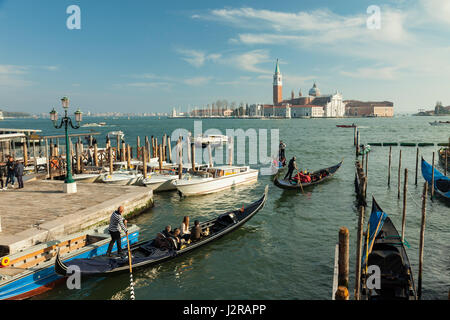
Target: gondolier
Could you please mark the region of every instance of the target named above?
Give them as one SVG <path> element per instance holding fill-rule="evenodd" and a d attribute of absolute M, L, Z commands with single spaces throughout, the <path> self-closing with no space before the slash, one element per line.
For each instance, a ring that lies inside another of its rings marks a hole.
<path fill-rule="evenodd" d="M 108 230 L 111 235 L 111 240 L 108 247 L 106 255 L 111 257 L 111 252 L 115 241 L 117 245 L 117 251 L 120 256 L 122 256 L 121 240 L 119 226 L 126 233 L 128 233 L 126 226 L 127 221 L 123 219 L 122 214 L 124 210 L 124 206 L 120 206 L 117 210 L 112 213 L 110 220 L 110 224 Z"/>
<path fill-rule="evenodd" d="M 294 155 L 291 160 L 289 162 L 288 167 L 288 171 L 284 178 L 285 181 L 288 176 L 290 181 L 292 179 L 292 175 L 295 168 L 297 167 L 296 162 L 296 158 Z"/>

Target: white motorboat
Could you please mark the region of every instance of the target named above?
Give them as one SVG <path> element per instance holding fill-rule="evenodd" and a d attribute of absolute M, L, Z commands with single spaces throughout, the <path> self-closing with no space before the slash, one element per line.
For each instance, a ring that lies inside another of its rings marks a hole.
<path fill-rule="evenodd" d="M 112 132 L 108 132 L 107 137 L 107 138 L 111 139 L 115 137 L 120 136 L 118 137 L 122 140 L 124 137 L 124 133 L 121 131 L 110 131 Z"/>
<path fill-rule="evenodd" d="M 106 123 L 105 122 L 102 122 L 98 123 L 87 123 L 81 126 L 84 127 L 101 127 L 106 125 Z"/>
<path fill-rule="evenodd" d="M 150 187 L 155 191 L 165 191 L 176 190 L 176 188 L 171 182 L 174 180 L 178 179 L 178 175 L 167 175 L 155 173 L 151 173 L 148 177 L 142 180 L 142 184 L 146 186 Z"/>
<path fill-rule="evenodd" d="M 208 135 L 204 136 L 199 136 L 195 138 L 195 145 L 199 147 L 206 148 L 209 143 L 212 147 L 218 147 L 228 142 L 228 137 L 225 135 Z"/>
<path fill-rule="evenodd" d="M 143 174 L 137 174 L 134 172 L 122 172 L 118 173 L 114 173 L 112 174 L 108 173 L 104 174 L 100 178 L 103 183 L 119 185 L 128 185 L 139 184 L 139 182 L 142 181 Z"/>
<path fill-rule="evenodd" d="M 199 195 L 208 194 L 224 190 L 230 187 L 257 182 L 258 176 L 258 170 L 252 169 L 248 166 L 238 167 L 240 166 L 222 166 L 209 168 L 205 171 L 210 175 L 209 177 L 191 176 L 184 177 L 183 179 L 174 180 L 172 183 L 176 186 L 181 195 L 186 196 Z"/>

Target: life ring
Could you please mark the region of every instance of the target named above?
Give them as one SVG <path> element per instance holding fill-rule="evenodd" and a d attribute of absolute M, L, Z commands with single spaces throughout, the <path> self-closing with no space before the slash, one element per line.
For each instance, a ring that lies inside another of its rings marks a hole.
<path fill-rule="evenodd" d="M 58 168 L 59 166 L 58 160 L 54 159 L 55 160 L 51 160 L 50 163 L 51 167 L 54 168 Z"/>
<path fill-rule="evenodd" d="M 9 257 L 4 257 L 3 259 L 2 257 L 1 264 L 3 267 L 7 267 L 10 263 L 10 261 Z"/>

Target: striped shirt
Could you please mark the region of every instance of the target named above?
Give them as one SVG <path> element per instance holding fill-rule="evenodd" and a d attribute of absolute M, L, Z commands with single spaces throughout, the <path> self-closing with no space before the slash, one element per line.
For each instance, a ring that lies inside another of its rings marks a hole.
<path fill-rule="evenodd" d="M 119 225 L 124 232 L 127 232 L 127 228 L 125 226 L 123 222 L 123 217 L 116 211 L 114 211 L 111 216 L 110 220 L 110 224 L 108 230 L 112 232 L 118 232 L 119 230 Z"/>

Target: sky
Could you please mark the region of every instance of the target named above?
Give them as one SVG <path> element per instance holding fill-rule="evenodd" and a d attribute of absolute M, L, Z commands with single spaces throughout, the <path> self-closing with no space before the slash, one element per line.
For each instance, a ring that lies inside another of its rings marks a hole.
<path fill-rule="evenodd" d="M 393 101 L 396 113 L 414 113 L 420 108 L 432 109 L 437 101 L 450 106 L 450 0 L 337 1 L 333 0 L 263 0 L 181 1 L 63 0 L 0 0 L 0 109 L 35 113 L 48 112 L 54 107 L 59 107 L 61 96 L 69 96 L 72 106 L 86 112 L 169 112 L 174 108 L 185 110 L 204 106 L 219 99 L 252 104 L 272 102 L 272 76 L 278 58 L 283 79 L 283 98 L 289 98 L 292 90 L 306 94 L 315 81 L 322 93 L 342 92 L 344 99 Z M 80 29 L 68 29 L 67 22 L 73 12 L 65 12 L 71 4 L 80 7 Z M 380 11 L 372 11 L 370 5 L 376 5 Z"/>

